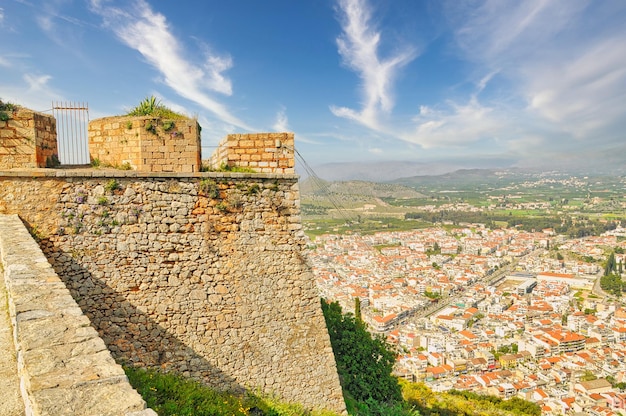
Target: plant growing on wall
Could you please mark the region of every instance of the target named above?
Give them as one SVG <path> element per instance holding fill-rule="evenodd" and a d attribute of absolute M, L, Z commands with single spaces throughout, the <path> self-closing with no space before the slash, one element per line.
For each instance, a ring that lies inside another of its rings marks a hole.
<path fill-rule="evenodd" d="M 18 109 L 18 106 L 14 104 L 10 103 L 6 103 L 1 100 L 0 101 L 0 121 L 7 121 L 12 117 L 9 113 L 14 111 Z"/>
<path fill-rule="evenodd" d="M 104 186 L 105 190 L 110 193 L 112 193 L 116 190 L 122 189 L 121 188 L 121 186 L 118 181 L 114 179 L 110 179 Z"/>
<path fill-rule="evenodd" d="M 184 115 L 173 110 L 163 104 L 155 96 L 151 96 L 144 99 L 135 107 L 126 114 L 129 116 L 150 116 L 168 119 L 184 119 L 189 118 Z"/>
<path fill-rule="evenodd" d="M 163 129 L 166 133 L 167 132 L 171 130 L 175 127 L 175 123 L 173 121 L 169 120 L 163 122 Z"/>
<path fill-rule="evenodd" d="M 209 178 L 204 178 L 199 181 L 198 188 L 199 193 L 210 198 L 217 198 L 219 195 L 219 190 L 216 182 Z"/>

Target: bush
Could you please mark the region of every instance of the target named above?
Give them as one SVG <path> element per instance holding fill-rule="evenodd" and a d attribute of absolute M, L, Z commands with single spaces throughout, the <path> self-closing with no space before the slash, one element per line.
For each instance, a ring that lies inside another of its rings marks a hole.
<path fill-rule="evenodd" d="M 368 332 L 364 323 L 356 319 L 351 313 L 343 314 L 341 308 L 338 303 L 328 303 L 322 299 L 322 308 L 328 329 L 341 383 L 344 390 L 359 403 L 366 404 L 369 409 L 376 404 L 392 405 L 399 403 L 402 398 L 399 384 L 396 378 L 391 375 L 393 366 L 395 362 L 395 354 L 388 346 L 383 338 L 379 336 L 374 337 Z"/>
<path fill-rule="evenodd" d="M 131 116 L 152 116 L 157 118 L 172 119 L 184 119 L 189 118 L 184 115 L 176 112 L 172 110 L 163 104 L 154 96 L 150 96 L 141 101 L 138 105 L 129 111 L 126 115 Z"/>

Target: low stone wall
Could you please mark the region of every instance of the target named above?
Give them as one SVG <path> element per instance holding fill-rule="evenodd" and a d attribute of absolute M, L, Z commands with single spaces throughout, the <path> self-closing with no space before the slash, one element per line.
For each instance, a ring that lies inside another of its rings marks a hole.
<path fill-rule="evenodd" d="M 255 172 L 293 174 L 295 170 L 294 147 L 294 133 L 255 133 L 253 134 L 231 134 L 222 140 L 208 162 L 210 169 L 219 169 L 224 165 L 230 167 L 241 167 L 251 169 Z"/>
<path fill-rule="evenodd" d="M 0 169 L 25 168 L 44 168 L 48 165 L 51 166 L 58 162 L 58 157 L 56 129 L 56 121 L 53 116 L 36 112 L 21 107 L 18 111 L 7 112 L 10 117 L 8 121 L 0 121 Z"/>
<path fill-rule="evenodd" d="M 0 256 L 8 297 L 9 309 L 18 364 L 18 374 L 27 415 L 136 415 L 157 415 L 151 409 L 145 409 L 145 402 L 129 384 L 122 368 L 116 364 L 106 346 L 74 300 L 20 220 L 17 215 L 0 215 Z"/>
<path fill-rule="evenodd" d="M 42 171 L 37 179 L 32 171 L 19 176 L 10 172 L 0 173 L 0 212 L 17 212 L 43 238 L 42 247 L 52 264 L 116 358 L 134 365 L 159 368 L 192 377 L 218 389 L 236 391 L 257 390 L 311 407 L 343 412 L 345 408 L 331 346 L 311 272 L 301 253 L 305 244 L 301 230 L 297 175 L 225 173 L 177 174 L 150 174 L 139 172 L 104 172 Z"/>
<path fill-rule="evenodd" d="M 167 120 L 146 116 L 141 117 L 120 116 L 97 119 L 90 121 L 88 129 L 90 156 L 92 160 L 98 159 L 104 165 L 121 166 L 128 164 L 130 168 L 141 171 L 158 172 L 199 172 L 201 164 L 201 151 L 200 134 L 197 121 L 191 119 Z"/>

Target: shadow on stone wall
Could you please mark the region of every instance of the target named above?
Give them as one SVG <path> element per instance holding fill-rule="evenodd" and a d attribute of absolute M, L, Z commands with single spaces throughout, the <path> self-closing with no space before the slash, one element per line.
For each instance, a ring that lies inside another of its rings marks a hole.
<path fill-rule="evenodd" d="M 130 303 L 123 294 L 113 289 L 102 279 L 97 278 L 72 257 L 71 253 L 64 252 L 50 242 L 45 240 L 40 242 L 43 252 L 82 310 L 105 343 L 118 364 L 152 368 L 193 378 L 217 390 L 241 394 L 247 391 L 235 379 L 221 371 L 153 319 L 148 312 L 141 310 Z M 104 308 L 98 306 L 103 302 L 114 304 Z M 134 286 L 130 291 L 137 290 Z"/>

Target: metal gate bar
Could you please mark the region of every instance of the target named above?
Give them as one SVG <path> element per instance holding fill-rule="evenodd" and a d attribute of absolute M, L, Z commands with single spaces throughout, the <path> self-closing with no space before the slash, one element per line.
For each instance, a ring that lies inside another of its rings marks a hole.
<path fill-rule="evenodd" d="M 83 165 L 90 164 L 90 159 L 88 145 L 88 130 L 89 116 L 87 103 L 63 102 L 52 102 L 53 115 L 56 117 L 57 135 L 57 142 L 60 162 L 64 165 Z"/>

